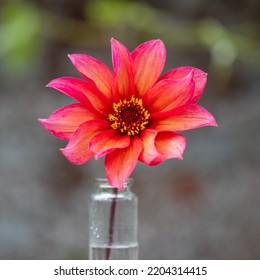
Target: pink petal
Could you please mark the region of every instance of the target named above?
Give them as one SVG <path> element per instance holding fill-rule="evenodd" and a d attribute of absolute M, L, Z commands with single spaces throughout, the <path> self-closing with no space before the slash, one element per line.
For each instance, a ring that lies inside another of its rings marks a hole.
<path fill-rule="evenodd" d="M 130 144 L 130 138 L 128 135 L 124 135 L 113 129 L 109 129 L 101 132 L 94 136 L 91 140 L 89 145 L 89 149 L 95 154 L 95 158 L 98 159 L 103 156 L 111 152 L 117 148 L 125 148 L 129 146 Z"/>
<path fill-rule="evenodd" d="M 183 105 L 189 101 L 193 94 L 194 90 L 193 72 L 191 71 L 188 75 L 178 80 L 167 80 L 165 79 L 158 82 L 149 90 L 147 92 L 143 97 L 144 105 L 150 113 L 157 112 L 163 112 L 171 110 L 179 106 Z"/>
<path fill-rule="evenodd" d="M 66 158 L 71 162 L 78 165 L 82 164 L 86 162 L 92 157 L 93 153 L 90 149 L 89 151 L 89 145 L 90 141 L 95 135 L 101 131 L 109 128 L 110 124 L 108 121 L 102 120 L 92 120 L 84 123 L 80 126 L 72 136 L 66 147 L 63 149 L 61 149 L 61 151 Z"/>
<path fill-rule="evenodd" d="M 159 131 L 182 131 L 201 127 L 206 126 L 218 126 L 213 116 L 205 109 L 197 105 L 193 104 L 189 104 L 177 108 L 171 111 L 163 113 L 157 113 L 151 116 L 152 119 L 150 123 L 150 128 Z"/>
<path fill-rule="evenodd" d="M 106 98 L 106 96 L 101 93 L 94 83 L 87 83 L 79 79 L 71 77 L 66 77 L 62 78 L 59 78 L 52 81 L 47 85 L 60 91 L 86 105 L 87 107 L 97 111 L 103 115 L 107 115 L 110 111 L 111 106 L 111 102 Z"/>
<path fill-rule="evenodd" d="M 62 107 L 50 115 L 48 119 L 38 119 L 45 129 L 46 129 L 58 138 L 64 139 L 65 140 L 69 140 L 72 135 L 76 130 L 78 126 L 87 121 L 92 120 L 97 118 L 98 116 L 90 110 L 86 108 L 80 104 L 73 104 Z"/>
<path fill-rule="evenodd" d="M 111 90 L 114 79 L 114 75 L 112 71 L 105 64 L 98 60 L 90 56 L 83 54 L 73 54 L 68 56 L 76 68 L 86 80 L 92 80 L 96 85 L 101 92 L 109 99 L 111 99 Z"/>
<path fill-rule="evenodd" d="M 166 57 L 166 52 L 164 44 L 161 40 L 152 40 L 138 46 L 132 53 L 134 71 L 134 75 L 137 92 L 140 97 L 149 89 L 153 86 L 159 77 L 163 69 L 165 63 Z"/>
<path fill-rule="evenodd" d="M 207 73 L 206 73 L 199 69 L 193 67 L 188 66 L 184 67 L 181 67 L 173 69 L 163 75 L 159 80 L 168 79 L 174 80 L 181 79 L 186 76 L 187 76 L 192 70 L 194 74 L 193 78 L 195 83 L 195 89 L 192 99 L 191 97 L 191 102 L 196 103 L 200 98 L 204 90 L 206 84 L 207 78 Z"/>
<path fill-rule="evenodd" d="M 162 162 L 170 158 L 175 158 L 182 159 L 182 155 L 184 151 L 186 145 L 186 141 L 184 136 L 176 134 L 172 132 L 167 131 L 165 132 L 161 132 L 157 133 L 156 131 L 149 129 L 144 130 L 140 136 L 140 138 L 143 142 L 144 148 L 139 157 L 139 160 L 144 163 L 151 166 L 153 165 L 157 165 Z"/>
<path fill-rule="evenodd" d="M 86 95 L 82 89 L 83 85 L 84 82 L 75 78 L 71 77 L 62 77 L 53 80 L 46 86 L 49 87 L 50 87 L 60 91 L 61 92 L 78 101 L 81 103 L 88 105 L 90 105 L 90 103 Z"/>
<path fill-rule="evenodd" d="M 112 58 L 114 70 L 116 75 L 115 84 L 116 86 L 115 91 L 115 100 L 113 101 L 119 101 L 119 99 L 126 99 L 126 100 L 130 99 L 133 94 L 134 96 L 135 90 L 133 71 L 132 58 L 130 53 L 128 49 L 122 44 L 118 41 L 114 39 L 111 39 Z"/>
<path fill-rule="evenodd" d="M 135 167 L 140 153 L 142 151 L 143 145 L 140 139 L 135 135 L 131 140 L 130 145 L 126 148 L 121 149 L 117 149 L 105 156 L 105 165 L 106 173 L 108 180 L 113 187 L 123 190 L 123 186 L 131 174 Z"/>

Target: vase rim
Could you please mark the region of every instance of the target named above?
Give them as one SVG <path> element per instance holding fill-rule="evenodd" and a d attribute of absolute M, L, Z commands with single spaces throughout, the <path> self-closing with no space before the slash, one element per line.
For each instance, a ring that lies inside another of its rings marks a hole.
<path fill-rule="evenodd" d="M 94 183 L 98 185 L 99 187 L 104 188 L 113 188 L 113 186 L 108 182 L 107 178 L 104 178 L 98 177 L 94 179 Z M 124 188 L 126 188 L 132 186 L 134 182 L 134 179 L 131 177 L 127 179 L 127 180 L 124 184 Z"/>

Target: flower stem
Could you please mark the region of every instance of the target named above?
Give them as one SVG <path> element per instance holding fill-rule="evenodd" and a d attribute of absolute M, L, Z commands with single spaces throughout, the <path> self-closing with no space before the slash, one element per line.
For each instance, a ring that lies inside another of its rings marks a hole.
<path fill-rule="evenodd" d="M 108 237 L 108 244 L 105 253 L 105 260 L 109 260 L 110 259 L 111 251 L 111 247 L 113 242 L 114 224 L 115 217 L 116 205 L 117 195 L 118 189 L 114 187 L 113 192 L 114 195 L 111 203 L 110 214 L 109 222 Z"/>

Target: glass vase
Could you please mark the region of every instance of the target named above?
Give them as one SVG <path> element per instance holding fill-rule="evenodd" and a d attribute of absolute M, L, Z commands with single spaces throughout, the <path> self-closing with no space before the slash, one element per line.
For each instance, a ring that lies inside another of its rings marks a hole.
<path fill-rule="evenodd" d="M 138 259 L 138 250 L 137 229 L 138 225 L 137 214 L 137 196 L 131 191 L 131 187 L 133 184 L 133 180 L 131 177 L 124 185 L 124 190 L 121 191 L 112 187 L 106 179 L 95 179 L 96 192 L 91 195 L 91 200 L 89 206 L 89 258 L 93 260 L 131 260 Z"/>

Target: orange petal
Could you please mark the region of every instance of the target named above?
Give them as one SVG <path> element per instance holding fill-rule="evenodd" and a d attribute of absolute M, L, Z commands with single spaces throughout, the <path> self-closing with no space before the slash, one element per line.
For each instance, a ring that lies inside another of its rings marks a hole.
<path fill-rule="evenodd" d="M 161 40 L 152 40 L 138 46 L 132 53 L 134 72 L 134 76 L 137 92 L 141 98 L 145 92 L 153 86 L 159 77 L 163 69 L 165 63 L 166 57 L 166 52 L 164 44 Z"/>
<path fill-rule="evenodd" d="M 213 116 L 205 109 L 197 105 L 193 104 L 189 104 L 177 108 L 171 111 L 163 113 L 158 113 L 151 115 L 150 128 L 159 131 L 182 131 L 201 127 L 206 126 L 218 126 Z"/>
<path fill-rule="evenodd" d="M 107 98 L 111 100 L 111 92 L 112 86 L 114 79 L 114 75 L 112 71 L 102 62 L 90 56 L 83 54 L 73 54 L 68 56 L 76 68 L 81 74 L 85 79 L 94 81 L 94 82 L 98 88 L 102 93 L 106 95 Z"/>
<path fill-rule="evenodd" d="M 38 119 L 45 129 L 46 129 L 58 138 L 64 139 L 65 140 L 69 140 L 72 135 L 81 124 L 87 121 L 92 120 L 98 118 L 97 114 L 81 105 L 82 104 L 70 104 L 59 109 L 54 112 L 46 119 Z"/>
<path fill-rule="evenodd" d="M 162 132 L 157 133 L 156 131 L 149 129 L 145 129 L 140 136 L 140 138 L 143 142 L 144 148 L 139 157 L 139 160 L 144 163 L 151 166 L 153 165 L 157 165 L 162 162 L 170 158 L 175 158 L 182 159 L 182 155 L 184 151 L 186 143 L 185 137 L 168 131 Z"/>
<path fill-rule="evenodd" d="M 96 159 L 98 159 L 103 156 L 111 152 L 117 148 L 125 148 L 129 146 L 130 142 L 130 137 L 127 135 L 123 135 L 119 133 L 118 132 L 118 131 L 113 129 L 109 129 L 101 132 L 94 136 L 91 140 L 89 145 L 89 149 L 94 153 Z"/>
<path fill-rule="evenodd" d="M 159 164 L 164 161 L 171 158 L 175 158 L 182 159 L 182 156 L 186 146 L 186 140 L 184 136 L 183 135 L 175 134 L 176 133 L 165 131 L 167 132 L 159 132 L 156 137 L 155 140 L 155 144 L 156 148 L 159 153 L 159 156 L 154 159 L 151 164 L 151 165 L 155 165 Z"/>
<path fill-rule="evenodd" d="M 159 112 L 163 112 L 168 111 L 185 104 L 190 100 L 194 92 L 193 72 L 191 71 L 188 75 L 178 80 L 161 80 L 154 85 L 143 97 L 144 106 L 147 108 L 150 113 Z"/>
<path fill-rule="evenodd" d="M 139 156 L 142 150 L 143 145 L 140 139 L 135 135 L 131 140 L 130 145 L 126 148 L 121 149 L 117 149 L 105 156 L 105 165 L 106 173 L 108 180 L 113 187 L 123 190 L 124 188 L 123 186 L 131 174 L 135 167 Z"/>
<path fill-rule="evenodd" d="M 155 138 L 157 134 L 158 133 L 154 130 L 150 129 L 144 129 L 140 135 L 140 138 L 143 143 L 144 148 L 143 149 L 139 157 L 139 160 L 144 163 L 148 165 L 151 165 L 152 162 L 155 158 L 159 156 L 159 154 L 155 146 Z"/>
<path fill-rule="evenodd" d="M 71 162 L 78 165 L 82 164 L 86 162 L 92 157 L 93 153 L 89 148 L 89 144 L 91 139 L 98 133 L 103 130 L 108 129 L 109 125 L 111 124 L 107 121 L 103 120 L 92 120 L 84 123 L 80 126 L 72 136 L 66 147 L 63 149 L 61 149 L 61 151 L 66 158 Z"/>
<path fill-rule="evenodd" d="M 133 72 L 132 58 L 130 53 L 128 49 L 122 44 L 118 41 L 114 39 L 111 39 L 112 59 L 114 69 L 116 77 L 115 82 L 115 96 L 114 101 L 117 102 L 121 99 L 126 99 L 126 100 L 130 99 L 133 94 L 134 96 L 135 90 Z"/>
<path fill-rule="evenodd" d="M 184 66 L 186 67 L 181 67 L 173 69 L 163 75 L 160 79 L 160 80 L 167 79 L 176 80 L 181 79 L 186 76 L 187 76 L 192 70 L 194 74 L 193 78 L 195 83 L 195 89 L 192 97 L 190 101 L 194 103 L 196 103 L 200 98 L 204 90 L 206 84 L 207 78 L 207 73 L 206 73 L 201 70 L 200 69 L 188 66 Z"/>

